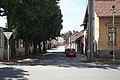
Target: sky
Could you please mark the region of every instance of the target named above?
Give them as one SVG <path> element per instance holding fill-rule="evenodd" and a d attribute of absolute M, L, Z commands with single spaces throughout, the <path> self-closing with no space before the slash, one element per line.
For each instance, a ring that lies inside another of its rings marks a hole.
<path fill-rule="evenodd" d="M 72 30 L 79 31 L 80 31 L 84 28 L 79 26 L 83 23 L 83 21 L 86 9 L 87 4 L 87 0 L 60 0 L 60 3 L 59 3 L 63 17 L 62 20 L 63 18 L 63 24 L 62 22 L 63 28 L 61 31 L 61 33 L 64 33 L 68 31 L 74 31 Z"/>
<path fill-rule="evenodd" d="M 80 31 L 84 28 L 79 26 L 83 23 L 83 21 L 86 9 L 87 1 L 88 0 L 60 0 L 60 3 L 59 4 L 62 12 L 63 18 L 62 17 L 63 21 L 63 24 L 62 22 L 63 28 L 61 31 L 61 33 L 64 33 L 68 31 L 74 31 L 72 30 L 79 31 Z M 0 17 L 0 27 L 5 27 L 6 20 L 5 17 Z"/>
<path fill-rule="evenodd" d="M 6 21 L 7 23 L 6 17 L 0 17 L 0 27 L 5 27 Z"/>

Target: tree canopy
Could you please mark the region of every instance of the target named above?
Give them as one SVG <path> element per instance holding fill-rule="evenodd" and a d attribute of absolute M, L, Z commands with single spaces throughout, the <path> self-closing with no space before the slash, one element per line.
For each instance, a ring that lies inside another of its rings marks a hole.
<path fill-rule="evenodd" d="M 65 41 L 66 45 L 67 44 L 69 43 L 69 39 L 72 34 L 72 32 L 70 31 L 68 31 L 63 34 L 61 34 L 61 37 L 63 37 Z"/>
<path fill-rule="evenodd" d="M 44 41 L 50 38 L 53 38 L 59 35 L 60 35 L 60 31 L 62 28 L 62 15 L 59 5 L 58 7 L 59 0 L 0 0 L 0 16 L 7 16 L 7 23 L 8 29 L 9 31 L 13 31 L 15 40 L 16 39 L 22 39 L 28 42 L 30 41 L 28 40 L 34 40 L 38 42 Z"/>

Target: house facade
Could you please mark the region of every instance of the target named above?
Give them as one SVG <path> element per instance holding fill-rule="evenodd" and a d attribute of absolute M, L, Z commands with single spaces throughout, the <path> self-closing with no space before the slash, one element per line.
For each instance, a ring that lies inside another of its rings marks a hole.
<path fill-rule="evenodd" d="M 3 48 L 4 46 L 4 40 L 3 29 L 4 28 L 0 27 L 0 48 Z"/>
<path fill-rule="evenodd" d="M 83 33 L 82 32 L 74 31 L 73 32 L 73 33 L 70 38 L 69 41 L 69 46 L 70 48 L 74 48 L 77 52 L 78 53 L 83 54 Z"/>
<path fill-rule="evenodd" d="M 120 28 L 120 0 L 95 0 L 95 5 L 94 20 L 94 29 L 93 27 L 94 34 L 93 32 L 94 36 L 94 43 L 93 41 L 94 47 L 94 56 L 101 57 L 113 57 L 113 48 L 115 52 L 115 57 L 118 58 L 120 57 L 120 34 L 119 36 Z M 85 23 L 84 28 L 85 32 L 84 30 L 84 35 L 87 35 L 88 22 L 88 18 L 89 14 L 88 13 L 88 8 L 86 11 L 84 22 Z M 114 21 L 114 28 L 113 25 L 113 15 L 111 10 L 113 5 L 115 5 L 116 11 L 114 14 L 115 14 Z M 86 46 L 84 46 L 84 52 L 86 53 L 87 51 L 87 37 L 84 37 L 84 43 Z M 114 34 L 114 45 L 113 42 L 113 32 Z"/>
<path fill-rule="evenodd" d="M 3 59 L 3 55 L 4 45 L 4 38 L 2 32 L 3 32 L 3 28 L 0 27 L 0 59 Z"/>

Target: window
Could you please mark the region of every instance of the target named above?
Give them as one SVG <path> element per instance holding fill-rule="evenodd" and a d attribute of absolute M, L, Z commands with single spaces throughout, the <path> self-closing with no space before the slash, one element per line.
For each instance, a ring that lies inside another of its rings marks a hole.
<path fill-rule="evenodd" d="M 116 42 L 116 27 L 112 28 L 114 27 L 108 27 L 108 42 L 112 42 L 111 43 L 113 42 L 113 38 L 114 38 L 114 42 Z"/>
<path fill-rule="evenodd" d="M 21 38 L 20 40 L 20 47 L 23 48 L 24 46 L 24 42 Z"/>
<path fill-rule="evenodd" d="M 4 46 L 6 50 L 7 48 L 7 39 L 5 37 L 4 42 Z"/>

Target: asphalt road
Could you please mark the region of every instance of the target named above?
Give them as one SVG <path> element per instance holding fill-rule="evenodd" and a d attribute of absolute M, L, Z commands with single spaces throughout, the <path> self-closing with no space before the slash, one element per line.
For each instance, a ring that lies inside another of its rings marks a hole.
<path fill-rule="evenodd" d="M 103 64 L 105 65 L 100 64 L 84 63 L 82 61 L 87 59 L 82 55 L 78 54 L 77 53 L 77 57 L 66 57 L 64 53 L 64 48 L 62 45 L 61 47 L 55 48 L 51 50 L 47 50 L 49 51 L 47 53 L 42 55 L 43 56 L 36 56 L 35 58 L 31 59 L 31 58 L 20 60 L 17 61 L 19 62 L 10 62 L 4 65 L 0 65 L 0 80 L 120 80 L 120 65 L 111 65 Z"/>

